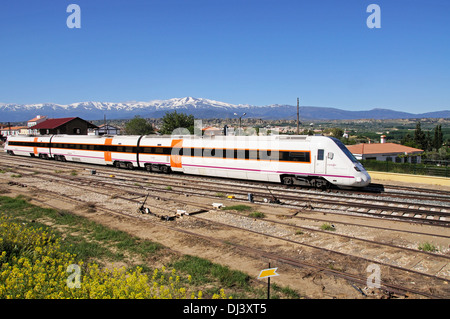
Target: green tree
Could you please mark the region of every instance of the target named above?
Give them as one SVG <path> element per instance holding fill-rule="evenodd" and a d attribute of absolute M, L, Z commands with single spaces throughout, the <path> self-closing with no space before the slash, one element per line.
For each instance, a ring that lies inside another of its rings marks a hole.
<path fill-rule="evenodd" d="M 411 147 L 418 148 L 418 146 L 415 142 L 413 137 L 412 137 L 410 133 L 408 133 L 402 138 L 401 143 L 401 144 L 407 146 Z"/>
<path fill-rule="evenodd" d="M 419 122 L 417 122 L 416 127 L 414 134 L 414 141 L 418 147 L 424 150 L 427 150 L 428 146 L 428 143 L 427 138 L 425 133 L 421 128 L 421 123 Z"/>
<path fill-rule="evenodd" d="M 178 114 L 176 110 L 172 112 L 167 112 L 162 119 L 162 126 L 160 130 L 161 134 L 165 134 L 169 135 L 173 133 L 174 130 L 180 128 L 187 128 L 192 135 L 194 132 L 194 115 L 188 115 L 183 113 L 179 113 Z"/>
<path fill-rule="evenodd" d="M 340 139 L 342 139 L 344 132 L 344 130 L 340 128 L 336 127 L 335 128 L 331 128 L 331 132 L 333 136 L 334 137 Z"/>
<path fill-rule="evenodd" d="M 154 133 L 153 127 L 151 123 L 149 123 L 143 118 L 139 116 L 135 116 L 134 118 L 127 122 L 125 126 L 125 130 L 126 134 L 131 135 L 146 135 Z"/>
<path fill-rule="evenodd" d="M 438 150 L 442 147 L 443 141 L 443 135 L 441 125 L 437 125 L 434 130 L 434 135 L 432 143 L 432 147 Z"/>

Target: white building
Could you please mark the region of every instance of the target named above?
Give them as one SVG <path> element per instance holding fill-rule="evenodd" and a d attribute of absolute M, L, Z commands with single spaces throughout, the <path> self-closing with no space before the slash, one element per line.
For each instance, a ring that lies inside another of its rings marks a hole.
<path fill-rule="evenodd" d="M 423 150 L 405 146 L 403 145 L 392 143 L 381 143 L 369 144 L 361 143 L 363 144 L 351 145 L 347 145 L 348 150 L 359 160 L 368 160 L 389 161 L 399 163 L 421 163 L 421 155 L 424 151 Z"/>

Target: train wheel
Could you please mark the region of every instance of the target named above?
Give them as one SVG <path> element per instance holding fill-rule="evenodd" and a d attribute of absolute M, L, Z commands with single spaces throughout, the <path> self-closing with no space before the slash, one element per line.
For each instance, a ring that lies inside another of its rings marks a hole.
<path fill-rule="evenodd" d="M 152 172 L 151 164 L 146 164 L 145 167 L 146 171 L 151 172 Z"/>
<path fill-rule="evenodd" d="M 294 180 L 293 177 L 287 176 L 285 176 L 282 178 L 282 182 L 285 186 L 286 185 L 290 186 L 294 184 Z"/>
<path fill-rule="evenodd" d="M 132 163 L 130 162 L 126 163 L 127 170 L 128 169 L 132 170 L 134 168 Z"/>
<path fill-rule="evenodd" d="M 170 172 L 170 167 L 166 166 L 162 166 L 161 169 L 162 173 L 167 174 L 171 173 Z"/>
<path fill-rule="evenodd" d="M 325 180 L 319 179 L 315 179 L 312 181 L 312 185 L 319 189 L 327 189 L 329 187 L 329 183 Z"/>

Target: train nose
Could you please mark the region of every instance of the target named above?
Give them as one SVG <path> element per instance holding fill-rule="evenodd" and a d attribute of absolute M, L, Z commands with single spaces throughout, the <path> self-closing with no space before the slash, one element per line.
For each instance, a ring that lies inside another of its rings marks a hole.
<path fill-rule="evenodd" d="M 356 182 L 360 187 L 364 187 L 370 184 L 371 183 L 371 179 L 370 175 L 366 172 L 360 174 L 356 178 Z"/>

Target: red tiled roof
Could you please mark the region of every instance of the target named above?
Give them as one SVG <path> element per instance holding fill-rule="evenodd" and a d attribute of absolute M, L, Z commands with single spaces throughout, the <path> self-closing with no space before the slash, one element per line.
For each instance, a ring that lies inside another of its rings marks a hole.
<path fill-rule="evenodd" d="M 379 143 L 371 144 L 361 143 L 363 144 L 351 145 L 347 145 L 348 150 L 353 154 L 380 154 L 401 153 L 408 153 L 423 152 L 423 150 L 402 145 L 393 143 Z"/>
<path fill-rule="evenodd" d="M 71 117 L 67 118 L 64 118 L 48 119 L 34 126 L 30 127 L 32 129 L 54 129 L 73 120 L 77 118 L 78 117 Z"/>
<path fill-rule="evenodd" d="M 43 120 L 47 118 L 47 116 L 36 116 L 36 117 L 26 122 L 33 122 L 39 120 Z"/>
<path fill-rule="evenodd" d="M 71 117 L 67 118 L 64 118 L 48 119 L 36 125 L 31 127 L 33 129 L 54 129 L 75 119 L 77 118 L 75 117 Z"/>

